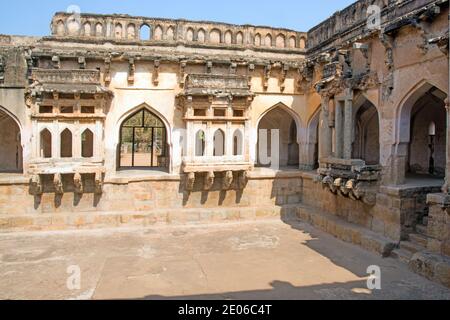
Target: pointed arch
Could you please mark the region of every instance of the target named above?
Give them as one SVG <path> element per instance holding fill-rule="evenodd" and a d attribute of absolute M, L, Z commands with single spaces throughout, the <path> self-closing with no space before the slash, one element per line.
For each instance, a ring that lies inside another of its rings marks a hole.
<path fill-rule="evenodd" d="M 40 157 L 43 158 L 52 158 L 53 154 L 52 153 L 52 134 L 49 129 L 45 128 L 40 131 Z"/>
<path fill-rule="evenodd" d="M 127 25 L 126 36 L 128 40 L 132 40 L 136 39 L 136 25 L 132 23 L 131 23 Z"/>
<path fill-rule="evenodd" d="M 272 35 L 270 34 L 268 34 L 265 36 L 264 45 L 267 47 L 272 47 Z"/>
<path fill-rule="evenodd" d="M 72 132 L 67 128 L 61 132 L 60 137 L 60 157 L 63 158 L 70 158 L 73 156 L 73 152 L 72 144 L 73 146 Z"/>
<path fill-rule="evenodd" d="M 166 119 L 158 112 L 145 103 L 130 110 L 118 120 L 119 125 L 118 162 L 118 167 L 123 169 L 130 168 L 162 168 L 166 169 L 170 168 L 171 160 L 170 154 L 171 144 L 170 126 Z"/>
<path fill-rule="evenodd" d="M 114 35 L 116 39 L 121 39 L 123 36 L 123 27 L 121 23 L 116 23 L 114 31 Z"/>
<path fill-rule="evenodd" d="M 139 35 L 140 40 L 145 41 L 147 41 L 151 39 L 151 29 L 149 25 L 145 23 L 140 27 L 140 37 Z"/>
<path fill-rule="evenodd" d="M 193 28 L 189 27 L 186 32 L 186 41 L 193 41 L 194 39 L 194 32 Z"/>
<path fill-rule="evenodd" d="M 278 34 L 276 38 L 276 47 L 279 48 L 285 48 L 286 44 L 285 42 L 286 42 L 285 36 L 282 34 Z"/>
<path fill-rule="evenodd" d="M 92 30 L 90 22 L 85 22 L 83 26 L 83 32 L 84 36 L 89 37 L 91 36 Z"/>
<path fill-rule="evenodd" d="M 217 129 L 214 134 L 214 146 L 213 155 L 216 157 L 220 157 L 225 155 L 225 134 L 223 130 L 221 129 Z"/>
<path fill-rule="evenodd" d="M 171 26 L 167 29 L 166 34 L 166 40 L 171 41 L 175 40 L 175 30 L 173 26 Z"/>
<path fill-rule="evenodd" d="M 153 39 L 158 41 L 161 40 L 162 40 L 163 36 L 163 30 L 161 26 L 159 25 L 158 24 L 155 28 L 153 36 Z"/>
<path fill-rule="evenodd" d="M 203 43 L 205 42 L 206 34 L 205 30 L 202 28 L 201 28 L 197 31 L 197 35 L 196 39 L 198 42 Z"/>
<path fill-rule="evenodd" d="M 224 39 L 225 44 L 231 44 L 232 42 L 232 32 L 229 30 L 228 30 L 225 32 Z"/>
<path fill-rule="evenodd" d="M 209 34 L 209 42 L 214 44 L 218 44 L 221 43 L 221 31 L 219 29 L 215 28 L 211 30 Z"/>
<path fill-rule="evenodd" d="M 201 157 L 205 155 L 206 138 L 205 133 L 202 129 L 198 130 L 195 136 L 195 156 L 197 157 Z"/>
<path fill-rule="evenodd" d="M 241 45 L 243 44 L 244 40 L 244 36 L 242 32 L 240 30 L 236 35 L 236 44 Z"/>
<path fill-rule="evenodd" d="M 243 139 L 243 135 L 241 130 L 240 129 L 236 129 L 233 134 L 233 155 L 236 156 L 241 156 L 244 154 L 244 150 L 243 145 L 244 147 Z"/>
<path fill-rule="evenodd" d="M 261 36 L 258 32 L 255 36 L 254 43 L 255 46 L 261 46 Z"/>
<path fill-rule="evenodd" d="M 0 106 L 0 172 L 21 172 L 23 168 L 23 155 L 21 131 L 21 126 L 17 119 L 5 109 Z"/>
<path fill-rule="evenodd" d="M 85 158 L 92 158 L 94 155 L 94 133 L 88 128 L 83 131 L 83 132 L 81 136 L 81 149 L 82 157 Z"/>

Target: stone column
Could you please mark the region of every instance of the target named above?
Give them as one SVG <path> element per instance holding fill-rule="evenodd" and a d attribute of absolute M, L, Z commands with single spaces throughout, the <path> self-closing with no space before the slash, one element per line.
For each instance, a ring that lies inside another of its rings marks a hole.
<path fill-rule="evenodd" d="M 448 97 L 445 101 L 446 113 L 446 168 L 445 179 L 445 183 L 443 187 L 443 192 L 448 194 L 449 192 L 450 194 L 450 145 L 449 147 L 450 139 L 450 110 L 449 99 Z"/>
<path fill-rule="evenodd" d="M 353 117 L 353 97 L 352 92 L 348 92 L 345 97 L 344 114 L 344 125 L 343 132 L 344 130 L 343 137 L 344 141 L 343 142 L 343 155 L 344 159 L 351 159 L 352 155 L 352 149 Z"/>
<path fill-rule="evenodd" d="M 332 134 L 331 129 L 329 125 L 329 100 L 330 100 L 328 96 L 322 96 L 321 111 L 320 121 L 319 128 L 319 159 L 326 158 L 330 157 L 332 152 Z"/>
<path fill-rule="evenodd" d="M 340 158 L 344 157 L 343 156 L 343 122 L 342 105 L 340 101 L 335 101 L 335 157 Z"/>

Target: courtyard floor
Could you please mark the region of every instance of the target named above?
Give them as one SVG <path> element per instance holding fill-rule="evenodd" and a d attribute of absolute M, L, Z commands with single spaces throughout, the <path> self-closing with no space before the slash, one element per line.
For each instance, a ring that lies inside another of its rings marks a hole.
<path fill-rule="evenodd" d="M 409 271 L 406 265 L 391 258 L 384 259 L 355 246 L 340 241 L 305 224 L 275 220 L 214 225 L 188 226 L 164 226 L 147 229 L 103 230 L 10 234 L 0 234 L 0 299 L 250 299 L 450 299 L 450 290 L 427 280 Z M 381 268 L 381 290 L 367 290 L 367 267 L 375 264 Z M 68 289 L 67 282 L 73 285 L 79 267 L 81 289 Z"/>

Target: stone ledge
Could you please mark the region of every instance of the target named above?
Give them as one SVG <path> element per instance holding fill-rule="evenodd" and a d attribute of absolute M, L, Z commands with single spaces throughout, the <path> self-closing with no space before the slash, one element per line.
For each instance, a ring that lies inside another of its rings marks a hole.
<path fill-rule="evenodd" d="M 303 205 L 297 207 L 297 217 L 301 220 L 310 224 L 330 234 L 343 241 L 357 245 L 369 251 L 377 253 L 387 258 L 395 247 L 395 243 L 388 239 L 372 231 L 354 224 L 350 223 L 330 214 L 322 212 L 318 209 L 314 209 Z"/>
<path fill-rule="evenodd" d="M 145 227 L 157 224 L 170 225 L 185 224 L 204 224 L 222 222 L 253 220 L 276 218 L 286 220 L 295 219 L 295 213 L 297 205 L 292 205 L 265 207 L 241 207 L 217 209 L 210 208 L 204 209 L 192 208 L 194 209 L 175 209 L 157 210 L 125 213 L 121 212 L 111 212 L 107 213 L 97 212 L 65 213 L 32 215 L 5 216 L 0 216 L 0 233 L 18 232 L 25 231 L 42 231 L 65 230 L 88 229 L 116 228 L 133 226 L 138 227 Z"/>
<path fill-rule="evenodd" d="M 450 258 L 439 255 L 426 251 L 415 253 L 409 262 L 409 267 L 416 273 L 423 276 L 432 281 L 440 283 L 445 286 L 450 288 Z"/>

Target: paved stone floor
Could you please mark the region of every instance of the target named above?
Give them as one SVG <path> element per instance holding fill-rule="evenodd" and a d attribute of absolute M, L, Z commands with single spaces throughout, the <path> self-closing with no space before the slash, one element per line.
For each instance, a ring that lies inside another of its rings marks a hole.
<path fill-rule="evenodd" d="M 390 258 L 385 259 L 349 244 L 344 243 L 301 222 L 266 221 L 182 227 L 158 227 L 142 230 L 101 230 L 42 233 L 0 234 L 0 299 L 164 299 L 168 298 L 185 299 L 450 299 L 450 290 L 429 281 L 409 271 L 406 265 Z M 382 271 L 382 289 L 373 291 L 367 290 L 367 268 L 371 265 L 379 265 Z M 81 270 L 81 289 L 72 291 L 67 288 L 68 266 L 78 265 Z"/>

